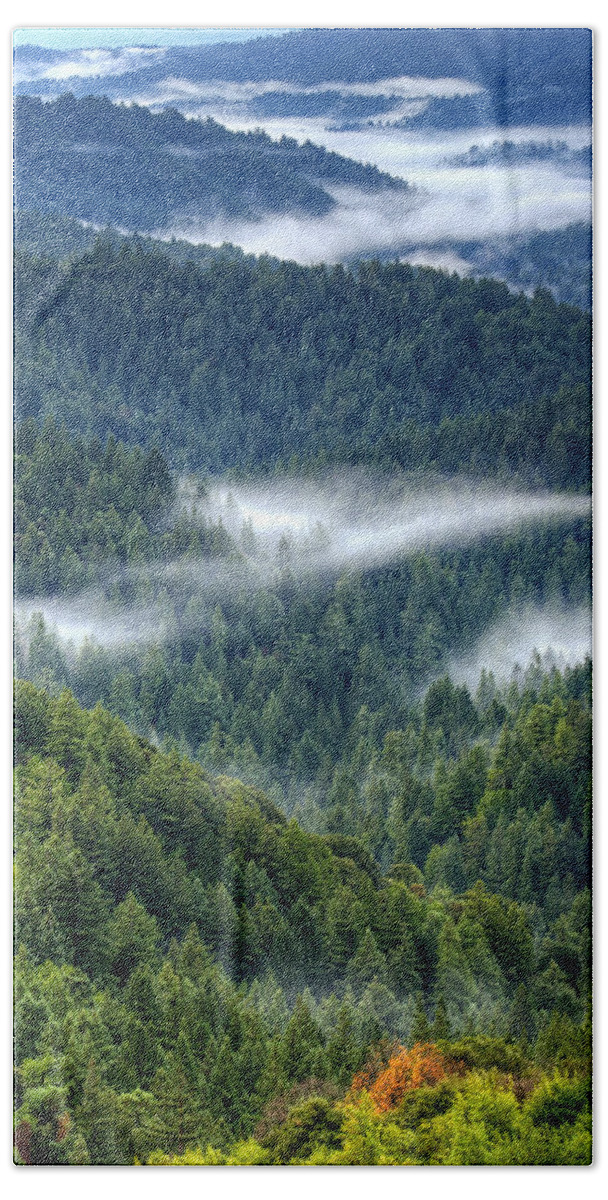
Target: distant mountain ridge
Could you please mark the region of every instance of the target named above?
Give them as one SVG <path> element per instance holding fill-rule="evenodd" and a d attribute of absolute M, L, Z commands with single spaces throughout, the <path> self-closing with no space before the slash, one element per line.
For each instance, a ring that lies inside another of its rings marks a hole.
<path fill-rule="evenodd" d="M 143 57 L 136 70 L 122 70 L 122 59 L 111 72 L 102 60 L 97 78 L 88 69 L 86 77 L 32 78 L 32 66 L 37 60 L 51 68 L 53 62 L 72 63 L 78 55 L 71 51 L 58 60 L 57 54 L 29 46 L 16 47 L 15 60 L 20 92 L 55 95 L 67 87 L 76 94 L 102 93 L 113 97 L 141 96 L 142 87 L 152 88 L 171 78 L 197 82 L 223 79 L 235 83 L 273 81 L 304 87 L 330 83 L 367 84 L 402 76 L 465 79 L 483 89 L 479 97 L 432 98 L 425 112 L 429 125 L 478 124 L 489 116 L 500 126 L 519 123 L 556 125 L 590 120 L 592 33 L 587 29 L 413 29 L 308 29 L 243 42 L 200 47 L 175 47 Z"/>

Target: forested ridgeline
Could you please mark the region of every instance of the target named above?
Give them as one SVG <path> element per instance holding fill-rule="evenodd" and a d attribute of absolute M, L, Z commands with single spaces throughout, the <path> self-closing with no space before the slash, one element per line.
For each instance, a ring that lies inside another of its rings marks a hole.
<path fill-rule="evenodd" d="M 509 235 L 490 241 L 446 241 L 434 243 L 433 251 L 454 252 L 470 265 L 470 273 L 482 277 L 494 277 L 507 283 L 511 289 L 525 291 L 529 294 L 539 288 L 547 288 L 559 303 L 567 303 L 588 311 L 591 306 L 590 272 L 592 255 L 591 224 L 577 221 L 561 229 Z M 16 209 L 14 219 L 14 237 L 15 253 L 63 260 L 92 249 L 100 234 L 97 228 L 64 215 Z M 214 259 L 240 259 L 247 257 L 241 248 L 230 243 L 217 246 L 174 239 L 166 241 L 144 238 L 144 244 L 154 243 L 153 248 L 181 262 L 192 261 L 204 266 Z M 118 248 L 129 235 L 111 227 L 103 229 L 103 238 Z M 401 262 L 417 252 L 418 246 L 404 242 L 400 254 Z M 374 254 L 385 262 L 395 258 L 395 254 Z"/>
<path fill-rule="evenodd" d="M 54 260 L 57 281 L 61 267 L 67 259 L 79 257 L 86 251 L 92 250 L 100 237 L 117 249 L 132 236 L 117 228 L 108 225 L 101 231 L 97 227 L 62 214 L 24 210 L 17 208 L 14 213 L 14 254 Z M 216 259 L 237 259 L 249 258 L 252 262 L 255 256 L 245 254 L 241 247 L 228 243 L 218 246 L 173 238 L 165 240 L 144 236 L 138 239 L 145 245 L 181 262 L 191 261 L 203 266 Z M 19 319 L 23 320 L 24 314 L 20 312 Z M 19 267 L 16 274 L 20 278 Z"/>
<path fill-rule="evenodd" d="M 309 834 L 283 816 L 263 793 L 226 777 L 215 778 L 177 752 L 158 752 L 99 706 L 87 713 L 66 690 L 55 699 L 24 681 L 16 689 L 17 769 L 17 1158 L 26 1163 L 130 1162 L 583 1163 L 590 1159 L 588 1100 L 589 896 L 585 889 L 588 703 L 583 672 L 552 676 L 508 697 L 505 727 L 467 819 L 460 825 L 452 780 L 444 787 L 442 817 L 463 854 L 461 879 L 417 869 L 403 844 L 395 845 L 393 864 L 382 872 L 360 839 Z M 386 773 L 393 776 L 404 813 L 416 802 L 403 751 L 405 731 L 397 731 L 385 744 Z M 521 893 L 516 900 L 496 875 L 510 860 Z M 443 694 L 443 713 L 459 711 L 463 697 Z M 437 710 L 438 692 L 424 703 Z"/>
<path fill-rule="evenodd" d="M 559 230 L 545 231 L 517 235 L 497 242 L 479 243 L 471 247 L 471 257 L 477 272 L 506 279 L 514 288 L 530 289 L 541 285 L 549 289 L 557 300 L 576 305 L 590 311 L 592 300 L 592 229 L 590 224 L 578 222 Z"/>
<path fill-rule="evenodd" d="M 427 268 L 365 262 L 350 270 L 229 256 L 201 265 L 174 260 L 140 240 L 116 245 L 102 238 L 93 249 L 61 268 L 51 260 L 17 255 L 16 407 L 20 417 L 54 415 L 71 429 L 105 439 L 109 433 L 133 445 L 159 444 L 177 465 L 216 470 L 356 463 L 521 476 L 530 483 L 586 489 L 590 473 L 589 392 L 590 349 L 588 316 L 540 291 L 531 300 L 495 281 L 463 279 Z"/>
<path fill-rule="evenodd" d="M 542 903 L 551 882 L 550 904 L 559 904 L 555 888 L 567 896 L 588 882 L 587 842 L 589 830 L 589 664 L 544 676 L 539 662 L 508 687 L 499 688 L 491 675 L 484 672 L 474 703 L 466 686 L 454 686 L 447 676 L 432 683 L 420 702 L 370 709 L 363 705 L 342 723 L 339 701 L 313 703 L 307 718 L 302 689 L 288 690 L 296 671 L 287 666 L 279 688 L 256 702 L 254 689 L 265 687 L 264 675 L 254 666 L 237 703 L 230 706 L 219 675 L 206 665 L 204 650 L 197 653 L 188 676 L 173 676 L 158 645 L 146 652 L 139 677 L 98 650 L 85 645 L 74 667 L 66 669 L 55 639 L 34 623 L 27 673 L 57 694 L 69 682 L 92 705 L 109 692 L 108 707 L 167 745 L 193 756 L 213 773 L 233 773 L 270 790 L 274 802 L 312 832 L 359 838 L 381 868 L 412 860 L 428 882 L 461 887 L 473 872 L 510 897 Z M 522 847 L 531 838 L 543 863 L 524 855 Z M 153 704 L 166 704 L 166 721 L 156 719 Z"/>
<path fill-rule="evenodd" d="M 503 280 L 515 291 L 524 290 L 529 294 L 538 288 L 547 288 L 558 302 L 574 305 L 587 311 L 591 308 L 592 227 L 588 222 L 576 222 L 561 229 L 526 232 L 483 241 L 460 240 L 435 244 L 434 250 L 454 251 L 470 265 L 471 273 Z M 45 234 L 39 224 L 38 242 L 44 244 Z M 405 246 L 400 255 L 407 260 L 408 250 Z M 82 229 L 78 235 L 82 241 Z"/>
<path fill-rule="evenodd" d="M 49 103 L 19 94 L 15 102 L 15 194 L 19 208 L 62 214 L 103 225 L 110 224 L 136 231 L 162 230 L 190 220 L 204 222 L 218 216 L 254 219 L 267 212 L 324 215 L 336 204 L 327 188 L 339 185 L 374 191 L 385 189 L 408 194 L 408 183 L 307 141 L 302 145 L 287 136 L 275 142 L 264 131 L 234 132 L 212 120 L 188 120 L 172 107 L 157 113 L 136 104 L 116 105 L 105 97 L 88 96 L 78 99 L 68 93 Z"/>
<path fill-rule="evenodd" d="M 590 602 L 591 345 L 588 306 L 589 225 L 426 248 L 509 280 L 463 277 L 394 258 L 309 266 L 176 239 L 278 219 L 319 231 L 319 261 L 351 202 L 406 230 L 410 211 L 434 199 L 403 180 L 312 144 L 187 118 L 167 101 L 204 106 L 206 80 L 244 120 L 309 117 L 354 129 L 364 121 L 417 131 L 470 129 L 438 171 L 477 172 L 482 188 L 497 164 L 545 161 L 583 187 L 590 154 L 543 134 L 514 144 L 507 124 L 588 122 L 590 42 L 587 30 L 302 30 L 241 45 L 92 52 L 98 74 L 67 81 L 64 51 L 18 49 L 26 94 L 15 99 L 15 229 L 15 1161 L 19 1164 L 281 1165 L 588 1164 L 591 1158 L 591 666 L 587 653 Z M 440 86 L 411 105 L 410 81 L 441 72 Z M 473 145 L 478 124 L 500 131 L 487 150 Z"/>

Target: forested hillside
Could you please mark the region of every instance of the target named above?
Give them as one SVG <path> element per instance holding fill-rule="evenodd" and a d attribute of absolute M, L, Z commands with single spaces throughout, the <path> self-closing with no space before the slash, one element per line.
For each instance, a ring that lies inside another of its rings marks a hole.
<path fill-rule="evenodd" d="M 24 1163 L 193 1162 L 589 1162 L 588 1070 L 589 902 L 587 890 L 587 698 L 582 675 L 574 672 L 510 694 L 501 737 L 466 823 L 460 875 L 431 853 L 425 878 L 397 846 L 397 861 L 383 874 L 357 838 L 310 835 L 284 817 L 262 793 L 227 778 L 214 779 L 175 752 L 161 754 L 98 706 L 87 714 L 66 690 L 54 699 L 25 682 L 17 686 L 17 1157 Z M 411 790 L 397 732 L 385 742 L 386 769 L 404 798 Z M 530 768 L 562 781 L 560 807 L 526 784 Z M 443 699 L 443 719 L 458 723 L 461 698 Z M 447 785 L 443 787 L 442 820 L 455 829 Z M 495 874 L 512 868 L 512 884 Z"/>
<path fill-rule="evenodd" d="M 86 705 L 101 701 L 145 735 L 171 736 L 200 761 L 277 788 L 281 804 L 314 828 L 361 833 L 370 821 L 369 804 L 378 806 L 371 846 L 384 859 L 390 794 L 374 790 L 374 764 L 388 730 L 412 721 L 410 757 L 432 766 L 437 753 L 455 754 L 450 725 L 422 722 L 410 712 L 415 690 L 443 672 L 509 613 L 546 612 L 580 613 L 589 602 L 589 522 L 586 513 L 540 514 L 531 527 L 480 533 L 471 543 L 421 548 L 408 555 L 397 548 L 373 569 L 357 562 L 314 567 L 316 547 L 331 554 L 331 534 L 313 530 L 302 550 L 285 536 L 265 549 L 250 523 L 224 525 L 202 482 L 186 493 L 158 451 L 127 450 L 121 443 L 72 438 L 49 419 L 41 430 L 31 419 L 16 429 L 16 582 L 30 620 L 20 616 L 15 645 L 19 672 L 38 684 L 70 687 Z M 490 713 L 480 724 L 464 704 L 462 724 L 473 736 L 492 718 L 497 681 L 488 680 L 481 703 Z M 65 638 L 89 616 L 93 636 L 69 648 L 53 629 L 53 612 Z M 393 511 L 406 481 L 382 476 L 374 487 L 393 487 Z M 442 495 L 431 490 L 429 520 L 437 519 Z M 498 491 L 487 496 L 485 521 L 501 500 Z M 422 866 L 431 843 L 423 838 L 417 862 Z M 422 480 L 416 476 L 415 494 L 422 495 Z M 133 632 L 119 635 L 127 620 Z M 48 612 L 46 625 L 36 611 Z"/>
<path fill-rule="evenodd" d="M 219 214 L 231 217 L 259 217 L 264 212 L 326 214 L 336 203 L 326 188 L 338 185 L 407 193 L 409 185 L 370 166 L 348 159 L 308 142 L 301 146 L 291 137 L 275 142 L 262 131 L 234 133 L 212 120 L 187 120 L 173 108 L 153 115 L 147 107 L 113 105 L 108 99 L 89 96 L 79 100 L 67 93 L 50 104 L 33 97 L 17 96 L 15 107 L 15 196 L 19 208 L 63 214 L 101 225 L 111 224 L 138 231 L 161 230 L 178 222 L 203 221 Z"/>
<path fill-rule="evenodd" d="M 71 217 L 45 212 L 16 209 L 14 215 L 14 249 L 19 264 L 21 255 L 38 259 L 49 259 L 54 262 L 56 271 L 69 258 L 77 258 L 88 250 L 92 250 L 100 235 L 99 229 Z M 240 247 L 227 243 L 219 247 L 176 239 L 164 241 L 143 236 L 142 243 L 180 262 L 191 261 L 205 267 L 213 260 L 240 259 L 246 256 Z M 118 249 L 130 235 L 108 225 L 102 232 L 103 239 Z M 22 268 L 18 265 L 17 271 L 18 279 Z"/>
<path fill-rule="evenodd" d="M 16 696 L 17 1161 L 28 1163 L 584 1163 L 589 1161 L 590 665 L 547 673 L 539 662 L 505 686 L 485 671 L 475 696 L 443 676 L 419 693 L 411 690 L 512 603 L 556 597 L 571 606 L 586 601 L 589 571 L 586 520 L 572 517 L 438 552 L 419 553 L 382 568 L 313 579 L 300 576 L 285 543 L 263 585 L 256 575 L 252 530 L 235 537 L 220 521 L 205 518 L 205 485 L 185 493 L 160 453 L 69 435 L 49 419 L 41 429 L 31 418 L 17 429 L 17 581 L 22 594 L 98 616 L 99 637 L 69 645 L 35 616 L 17 630 L 17 670 L 36 682 L 18 681 Z M 118 624 L 126 608 L 145 635 L 143 644 L 104 633 L 102 601 Z"/>
<path fill-rule="evenodd" d="M 175 463 L 218 471 L 234 465 L 243 471 L 263 465 L 358 462 L 453 471 L 520 473 L 525 480 L 555 487 L 587 487 L 589 476 L 589 404 L 590 336 L 588 316 L 540 291 L 530 300 L 491 280 L 475 281 L 405 264 L 362 263 L 355 269 L 300 266 L 263 259 L 219 259 L 204 269 L 192 262 L 180 263 L 136 240 L 116 248 L 100 239 L 95 248 L 61 270 L 49 260 L 20 256 L 18 263 L 17 409 L 21 417 L 54 414 L 71 428 L 104 438 L 110 433 L 132 444 L 159 442 Z"/>
<path fill-rule="evenodd" d="M 510 238 L 474 243 L 461 243 L 458 248 L 460 253 L 473 264 L 477 273 L 505 279 L 516 289 L 528 290 L 542 286 L 550 290 L 557 301 L 575 305 L 588 311 L 591 307 L 592 230 L 590 224 L 576 223 L 563 229 L 515 235 Z"/>
<path fill-rule="evenodd" d="M 522 290 L 529 294 L 540 288 L 550 291 L 557 302 L 572 305 L 587 311 L 591 308 L 591 285 L 592 237 L 590 224 L 580 222 L 558 230 L 515 235 L 489 241 L 463 241 L 435 244 L 435 251 L 454 252 L 471 265 L 468 273 L 481 277 L 496 278 L 507 283 L 512 290 Z M 59 262 L 92 250 L 99 236 L 99 231 L 72 218 L 54 214 L 16 210 L 14 221 L 14 239 L 15 253 L 41 258 L 49 257 Z M 243 259 L 244 251 L 228 242 L 219 247 L 176 239 L 168 241 L 144 238 L 144 244 L 154 241 L 153 248 L 180 262 L 192 261 L 202 266 L 219 259 Z M 108 227 L 102 233 L 117 249 L 128 235 Z M 404 244 L 401 253 L 402 261 L 415 254 L 415 247 Z M 395 256 L 389 253 L 380 260 L 391 261 Z"/>

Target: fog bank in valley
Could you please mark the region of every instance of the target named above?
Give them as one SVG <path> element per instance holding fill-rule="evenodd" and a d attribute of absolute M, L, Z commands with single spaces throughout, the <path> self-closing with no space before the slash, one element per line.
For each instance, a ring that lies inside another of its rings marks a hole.
<path fill-rule="evenodd" d="M 426 249 L 426 263 L 452 270 L 451 263 L 429 257 L 433 244 L 444 241 L 481 240 L 557 228 L 590 219 L 591 199 L 590 181 L 586 174 L 575 175 L 557 161 L 500 162 L 474 167 L 450 166 L 449 159 L 467 152 L 473 141 L 480 148 L 491 146 L 498 136 L 496 127 L 447 131 L 419 131 L 375 125 L 355 130 L 332 129 L 326 120 L 315 118 L 237 119 L 226 110 L 212 112 L 231 129 L 263 128 L 273 139 L 288 136 L 302 142 L 308 139 L 346 157 L 369 163 L 411 184 L 411 194 L 404 196 L 383 191 L 370 193 L 347 187 L 328 188 L 336 205 L 325 217 L 268 214 L 260 220 L 249 221 L 212 218 L 172 223 L 169 230 L 157 230 L 158 236 L 172 236 L 219 245 L 227 240 L 254 254 L 268 253 L 307 264 L 338 261 L 374 253 L 407 251 L 407 258 Z M 516 145 L 545 140 L 561 140 L 573 151 L 589 144 L 590 130 L 582 125 L 547 130 L 543 127 L 510 128 L 500 133 Z M 205 116 L 209 110 L 179 106 L 190 115 Z M 452 268 L 467 274 L 467 266 L 459 263 Z"/>
<path fill-rule="evenodd" d="M 36 631 L 35 614 L 40 614 L 62 643 L 78 648 L 88 639 L 111 650 L 166 641 L 181 632 L 202 636 L 209 627 L 215 605 L 235 595 L 247 597 L 268 586 L 276 585 L 286 569 L 305 586 L 332 579 L 347 570 L 364 571 L 397 563 L 412 554 L 466 545 L 487 538 L 550 522 L 568 526 L 589 513 L 589 499 L 571 494 L 519 491 L 463 479 L 425 478 L 351 470 L 313 480 L 293 479 L 230 484 L 222 480 L 210 481 L 203 496 L 196 481 L 186 477 L 180 482 L 174 513 L 195 522 L 221 522 L 234 538 L 235 550 L 224 558 L 183 558 L 100 570 L 99 587 L 73 597 L 16 597 L 15 610 L 19 636 L 29 641 Z M 517 661 L 526 663 L 535 648 L 542 652 L 550 646 L 568 662 L 583 658 L 589 647 L 587 610 L 545 609 L 541 614 L 527 610 L 484 634 L 472 657 L 449 664 L 449 670 L 468 682 L 477 679 L 484 665 L 503 678 Z"/>
<path fill-rule="evenodd" d="M 328 476 L 322 483 L 286 480 L 268 484 L 228 486 L 221 483 L 211 485 L 206 499 L 198 502 L 201 514 L 222 520 L 234 535 L 254 537 L 257 558 L 282 544 L 283 560 L 302 573 L 353 568 L 363 570 L 395 561 L 401 556 L 451 545 L 463 545 L 496 534 L 547 521 L 567 521 L 589 513 L 589 501 L 585 497 L 564 493 L 518 491 L 462 479 L 419 479 L 354 471 Z M 187 483 L 182 484 L 182 499 L 187 500 Z"/>
<path fill-rule="evenodd" d="M 371 111 L 366 114 L 365 124 L 371 127 L 384 126 L 424 110 L 431 98 L 450 98 L 475 95 L 481 92 L 481 86 L 467 79 L 450 77 L 436 78 L 405 76 L 388 77 L 372 82 L 331 80 L 306 85 L 275 79 L 233 81 L 220 79 L 195 80 L 169 75 L 161 81 L 145 85 L 127 100 L 154 108 L 169 106 L 177 107 L 189 117 L 204 118 L 211 117 L 226 124 L 230 123 L 240 128 L 276 122 L 293 121 L 293 117 L 272 117 L 260 112 L 255 101 L 271 96 L 278 103 L 288 97 L 320 97 L 322 102 L 329 99 L 328 112 L 322 117 L 298 117 L 294 120 L 332 130 L 331 100 L 339 100 L 380 98 L 389 102 L 389 106 L 382 105 L 378 114 Z"/>
<path fill-rule="evenodd" d="M 282 216 L 271 212 L 259 220 L 235 220 L 200 209 L 194 220 L 176 211 L 155 235 L 218 245 L 229 241 L 254 254 L 268 253 L 305 264 L 338 261 L 378 253 L 413 254 L 415 261 L 468 273 L 467 262 L 432 257 L 432 244 L 443 241 L 480 240 L 558 228 L 590 219 L 591 189 L 587 171 L 576 172 L 558 160 L 493 161 L 471 166 L 462 165 L 473 143 L 480 152 L 501 140 L 520 146 L 558 141 L 574 152 L 591 143 L 591 128 L 583 123 L 566 126 L 498 126 L 491 123 L 492 107 L 487 108 L 489 125 L 462 124 L 446 107 L 447 128 L 413 123 L 434 100 L 472 97 L 480 92 L 480 85 L 465 77 L 467 66 L 463 60 L 463 77 L 431 78 L 395 75 L 368 82 L 331 79 L 306 84 L 274 79 L 202 79 L 181 74 L 178 66 L 163 71 L 164 47 L 139 46 L 115 48 L 87 48 L 66 53 L 16 54 L 16 82 L 39 82 L 39 91 L 47 100 L 70 82 L 90 80 L 93 90 L 120 103 L 143 105 L 156 112 L 173 106 L 189 119 L 212 119 L 235 131 L 263 130 L 273 139 L 287 138 L 313 143 L 407 181 L 411 186 L 410 196 L 397 196 L 383 189 L 369 193 L 350 188 L 332 188 L 334 207 L 325 217 L 307 217 L 295 212 Z"/>
<path fill-rule="evenodd" d="M 472 692 L 478 687 L 482 670 L 491 671 L 497 683 L 504 684 L 519 676 L 538 654 L 543 669 L 571 667 L 592 656 L 592 628 L 590 607 L 583 605 L 568 607 L 556 604 L 549 604 L 543 607 L 528 605 L 513 608 L 495 624 L 485 631 L 469 654 L 446 661 L 444 671 L 456 682 L 466 684 Z"/>
<path fill-rule="evenodd" d="M 480 240 L 564 227 L 590 218 L 590 193 L 587 179 L 568 176 L 552 163 L 504 170 L 499 167 L 461 168 L 444 167 L 406 175 L 412 190 L 404 195 L 387 191 L 367 192 L 352 187 L 325 187 L 336 203 L 327 216 L 267 215 L 258 220 L 235 220 L 225 217 L 175 219 L 168 228 L 153 231 L 159 240 L 173 238 L 219 246 L 227 241 L 240 246 L 248 253 L 271 255 L 309 265 L 323 261 L 333 263 L 371 254 L 392 251 L 399 254 L 407 244 L 425 248 L 441 241 Z M 429 265 L 445 266 L 440 260 Z"/>
<path fill-rule="evenodd" d="M 167 625 L 160 607 L 154 604 L 147 606 L 118 607 L 107 600 L 102 590 L 92 589 L 73 597 L 16 597 L 14 612 L 18 633 L 29 638 L 35 632 L 36 618 L 39 614 L 48 628 L 53 630 L 62 642 L 79 648 L 87 639 L 111 649 L 130 644 L 143 644 L 163 638 L 167 631 Z"/>

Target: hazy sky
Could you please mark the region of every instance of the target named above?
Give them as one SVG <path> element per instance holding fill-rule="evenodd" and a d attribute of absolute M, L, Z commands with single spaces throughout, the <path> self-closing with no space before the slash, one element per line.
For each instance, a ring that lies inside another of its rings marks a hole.
<path fill-rule="evenodd" d="M 253 28 L 174 28 L 125 26 L 121 27 L 22 27 L 13 31 L 14 45 L 32 44 L 54 49 L 66 50 L 80 48 L 116 48 L 135 45 L 174 46 L 206 45 L 225 42 L 241 42 L 256 37 L 282 34 L 286 29 Z"/>

